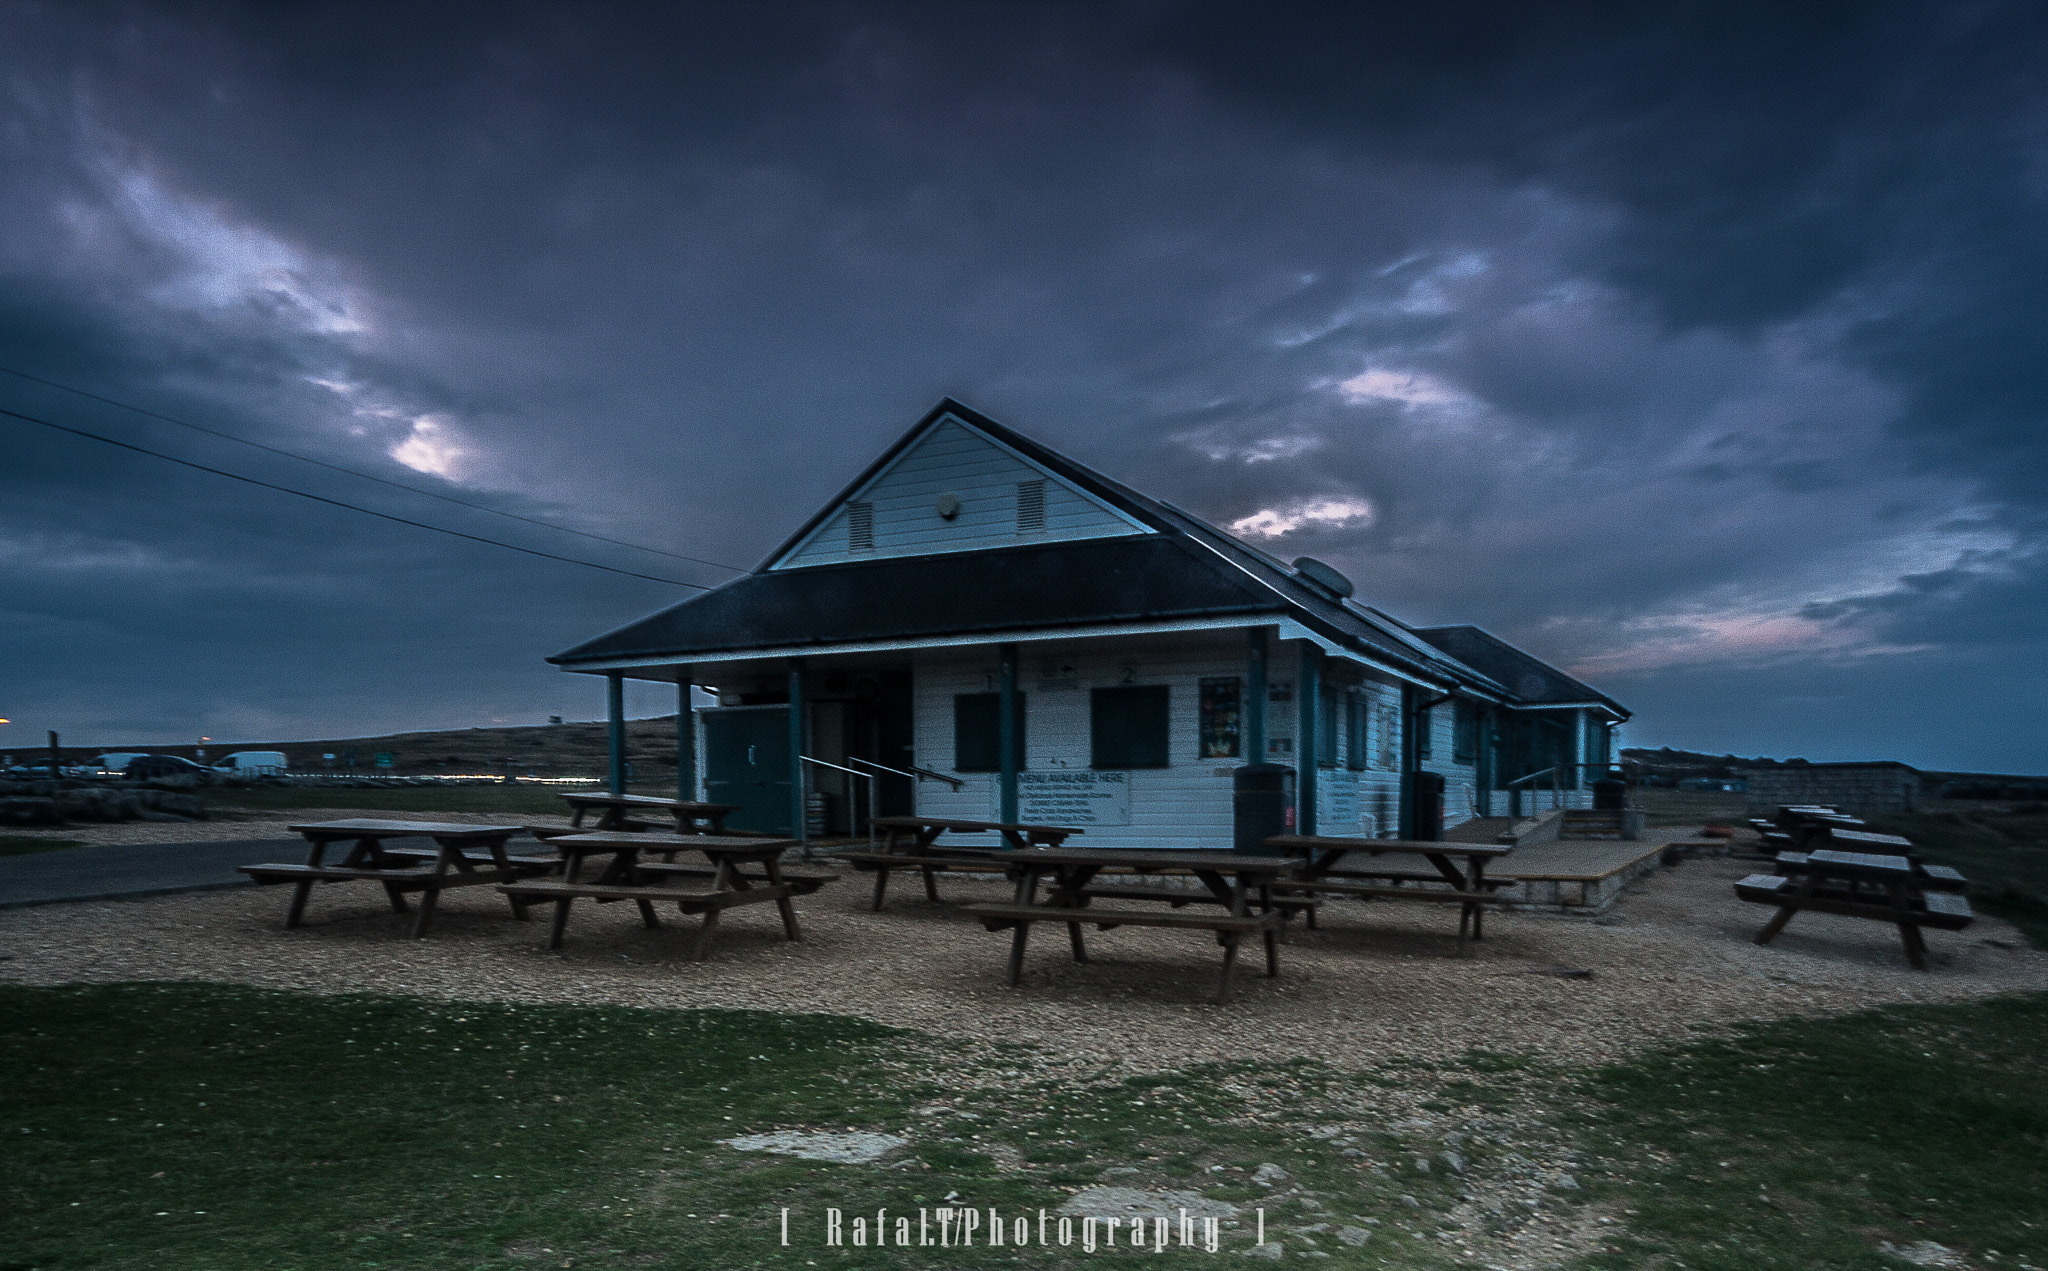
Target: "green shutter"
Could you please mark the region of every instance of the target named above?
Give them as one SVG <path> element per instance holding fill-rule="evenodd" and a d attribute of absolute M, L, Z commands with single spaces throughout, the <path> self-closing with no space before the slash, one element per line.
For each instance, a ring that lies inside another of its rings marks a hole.
<path fill-rule="evenodd" d="M 1169 687 L 1159 685 L 1092 689 L 1091 697 L 1091 767 L 1098 769 L 1160 768 L 1169 765 Z"/>

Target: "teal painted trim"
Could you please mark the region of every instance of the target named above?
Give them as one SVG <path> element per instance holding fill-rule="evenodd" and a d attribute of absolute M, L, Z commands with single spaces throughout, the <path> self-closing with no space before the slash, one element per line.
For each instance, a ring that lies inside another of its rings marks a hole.
<path fill-rule="evenodd" d="M 998 721 L 1000 766 L 998 821 L 1014 824 L 1018 819 L 1018 776 L 1024 757 L 1018 753 L 1017 723 L 1017 652 L 1015 644 L 1006 644 L 999 646 L 1000 669 L 999 674 Z"/>
<path fill-rule="evenodd" d="M 1245 699 L 1242 704 L 1244 749 L 1243 757 L 1246 763 L 1267 763 L 1266 721 L 1267 703 L 1267 663 L 1268 657 L 1267 628 L 1255 627 L 1247 631 L 1247 670 Z"/>
<path fill-rule="evenodd" d="M 1296 743 L 1297 791 L 1296 834 L 1313 835 L 1317 833 L 1317 800 L 1319 781 L 1317 750 L 1320 698 L 1321 652 L 1312 644 L 1302 641 L 1296 689 L 1299 721 Z"/>
<path fill-rule="evenodd" d="M 685 667 L 678 675 L 677 748 L 677 798 L 687 802 L 698 801 L 696 763 L 695 721 L 693 705 L 692 676 Z"/>
<path fill-rule="evenodd" d="M 808 824 L 805 792 L 806 772 L 802 757 L 805 748 L 806 714 L 804 671 L 801 660 L 792 660 L 788 675 L 789 719 L 789 753 L 791 792 L 792 837 L 808 842 Z"/>
<path fill-rule="evenodd" d="M 625 764 L 625 729 L 623 695 L 623 672 L 607 673 L 608 767 L 608 790 L 615 795 L 624 794 L 626 781 Z"/>
<path fill-rule="evenodd" d="M 1402 776 L 1398 792 L 1398 836 L 1405 840 L 1413 840 L 1415 831 L 1414 784 L 1409 775 L 1420 770 L 1419 748 L 1416 743 L 1416 726 L 1418 711 L 1418 694 L 1413 686 L 1404 684 L 1401 690 L 1401 752 L 1400 765 Z"/>

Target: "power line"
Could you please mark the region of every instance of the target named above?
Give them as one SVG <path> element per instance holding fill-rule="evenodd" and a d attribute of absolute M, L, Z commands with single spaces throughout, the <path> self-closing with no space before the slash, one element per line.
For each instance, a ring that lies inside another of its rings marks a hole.
<path fill-rule="evenodd" d="M 255 479 L 190 461 L 139 446 L 0 407 L 0 414 L 171 462 L 186 467 L 267 489 L 292 495 L 401 524 L 550 560 L 593 568 L 644 580 L 709 591 L 706 585 L 654 576 L 520 546 L 400 517 L 304 491 Z"/>
<path fill-rule="evenodd" d="M 741 573 L 749 572 L 743 568 L 613 538 L 509 512 L 338 465 L 197 424 L 6 366 L 0 366 L 0 372 L 184 428 L 383 485 L 534 525 L 607 543 Z"/>

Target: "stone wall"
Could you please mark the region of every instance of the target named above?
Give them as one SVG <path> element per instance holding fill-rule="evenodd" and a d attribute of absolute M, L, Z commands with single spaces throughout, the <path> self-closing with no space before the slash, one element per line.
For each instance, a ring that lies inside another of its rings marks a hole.
<path fill-rule="evenodd" d="M 1804 804 L 1833 805 L 1854 816 L 1914 811 L 1920 784 L 1918 771 L 1896 762 L 1863 764 L 1819 764 L 1748 768 L 1746 800 L 1751 815 L 1768 815 L 1780 806 Z"/>

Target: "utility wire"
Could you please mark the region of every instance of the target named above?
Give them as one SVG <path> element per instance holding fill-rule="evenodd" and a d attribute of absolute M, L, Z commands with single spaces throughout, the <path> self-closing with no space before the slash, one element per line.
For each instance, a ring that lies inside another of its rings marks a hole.
<path fill-rule="evenodd" d="M 706 585 L 654 576 L 520 546 L 400 517 L 319 495 L 267 482 L 200 464 L 139 446 L 0 407 L 2 415 L 157 458 L 200 471 L 405 525 L 546 559 L 588 567 L 644 580 L 709 591 Z"/>
<path fill-rule="evenodd" d="M 607 543 L 741 573 L 750 572 L 743 568 L 621 540 L 498 509 L 338 465 L 186 421 L 109 397 L 1 365 L 0 372 L 184 428 L 383 485 L 534 525 Z"/>

